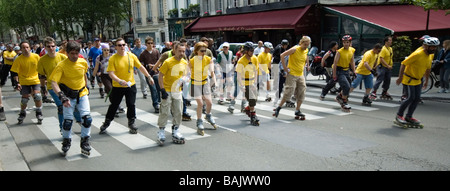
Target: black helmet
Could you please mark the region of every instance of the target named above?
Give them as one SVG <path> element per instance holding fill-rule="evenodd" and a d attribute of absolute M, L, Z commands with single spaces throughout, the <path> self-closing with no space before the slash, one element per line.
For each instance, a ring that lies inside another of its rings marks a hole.
<path fill-rule="evenodd" d="M 254 49 L 253 44 L 252 42 L 248 41 L 246 42 L 245 42 L 243 46 L 245 52 L 246 51 L 253 50 Z"/>
<path fill-rule="evenodd" d="M 281 45 L 289 45 L 289 41 L 285 39 L 284 38 L 281 42 Z"/>

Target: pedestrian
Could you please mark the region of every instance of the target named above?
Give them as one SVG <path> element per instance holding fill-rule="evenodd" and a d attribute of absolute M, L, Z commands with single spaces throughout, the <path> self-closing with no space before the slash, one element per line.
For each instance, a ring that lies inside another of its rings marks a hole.
<path fill-rule="evenodd" d="M 450 92 L 449 87 L 450 67 L 450 40 L 446 40 L 444 41 L 443 42 L 443 47 L 439 53 L 436 60 L 441 66 L 439 76 L 440 74 L 440 80 L 442 85 L 441 88 L 438 93 L 448 93 Z"/>
<path fill-rule="evenodd" d="M 46 37 L 44 40 L 44 47 L 47 53 L 39 59 L 37 70 L 39 74 L 47 79 L 47 83 L 48 91 L 52 97 L 57 107 L 57 113 L 59 122 L 60 132 L 62 133 L 64 119 L 63 110 L 63 104 L 56 93 L 52 87 L 52 81 L 49 79 L 52 73 L 60 62 L 68 58 L 66 55 L 58 52 L 56 52 L 56 43 L 54 39 L 50 37 Z M 75 108 L 74 116 L 77 122 L 81 122 L 81 117 L 79 112 Z"/>
<path fill-rule="evenodd" d="M 350 84 L 351 82 L 349 69 L 355 73 L 355 65 L 354 56 L 355 48 L 351 47 L 352 43 L 352 37 L 349 35 L 345 35 L 342 39 L 343 47 L 338 50 L 335 57 L 333 67 L 333 80 L 338 82 L 340 86 L 341 90 L 335 99 L 341 106 L 344 112 L 350 112 L 351 107 L 348 104 L 348 98 L 350 90 Z"/>
<path fill-rule="evenodd" d="M 2 102 L 3 102 L 2 99 L 3 95 L 2 97 L 2 87 L 0 87 L 0 121 L 5 121 L 6 119 L 6 118 L 3 105 Z"/>
<path fill-rule="evenodd" d="M 392 100 L 392 98 L 388 92 L 388 91 L 390 87 L 393 64 L 393 50 L 391 46 L 392 46 L 392 37 L 390 36 L 386 36 L 384 40 L 384 45 L 379 54 L 379 61 L 380 63 L 378 68 L 376 68 L 377 70 L 377 78 L 375 83 L 373 87 L 373 90 L 370 96 L 371 99 L 375 99 L 377 98 L 376 94 L 377 90 L 381 84 L 382 83 L 383 83 L 382 88 L 382 93 L 380 98 L 383 99 L 387 99 Z"/>
<path fill-rule="evenodd" d="M 253 126 L 259 126 L 260 124 L 259 120 L 256 114 L 255 108 L 257 100 L 257 78 L 259 69 L 257 56 L 256 58 L 253 53 L 254 50 L 252 42 L 245 42 L 243 46 L 243 56 L 239 60 L 236 66 L 237 78 L 238 84 L 241 89 L 244 93 L 245 99 L 248 101 L 249 105 L 242 110 L 250 117 L 250 121 Z M 244 106 L 244 101 L 241 105 Z"/>
<path fill-rule="evenodd" d="M 336 53 L 336 52 L 339 47 L 338 43 L 336 41 L 332 41 L 329 45 L 328 50 L 323 57 L 321 61 L 321 65 L 326 71 L 325 75 L 327 84 L 326 85 L 323 89 L 322 87 L 322 92 L 319 98 L 321 99 L 319 100 L 324 100 L 325 97 L 331 89 L 335 87 L 337 81 L 334 81 L 332 77 L 332 67 Z"/>
<path fill-rule="evenodd" d="M 108 65 L 107 70 L 113 82 L 112 85 L 113 86 L 110 95 L 110 99 L 111 103 L 108 108 L 104 123 L 100 128 L 100 134 L 104 134 L 112 121 L 119 106 L 124 96 L 126 100 L 127 110 L 128 125 L 131 134 L 137 134 L 137 128 L 135 124 L 136 114 L 135 102 L 136 100 L 136 93 L 137 93 L 134 76 L 133 67 L 138 68 L 149 80 L 151 85 L 154 83 L 153 80 L 135 55 L 125 50 L 126 46 L 124 39 L 118 38 L 115 43 L 116 45 L 117 53 L 110 57 Z"/>
<path fill-rule="evenodd" d="M 286 73 L 287 73 L 283 96 L 280 103 L 274 111 L 275 111 L 274 117 L 278 117 L 280 111 L 283 104 L 288 100 L 290 100 L 291 96 L 294 95 L 297 102 L 295 114 L 296 119 L 304 120 L 305 116 L 300 110 L 301 105 L 305 98 L 306 88 L 306 84 L 304 75 L 304 71 L 305 65 L 308 72 L 310 69 L 309 65 L 308 52 L 308 48 L 311 43 L 311 39 L 307 36 L 303 36 L 300 41 L 299 44 L 282 53 L 280 58 L 284 58 L 285 56 L 289 56 L 289 64 L 287 67 L 284 59 L 281 60 Z"/>
<path fill-rule="evenodd" d="M 111 103 L 111 95 L 110 95 L 112 88 L 112 79 L 111 79 L 107 70 L 108 66 L 109 60 L 111 56 L 109 43 L 101 43 L 102 54 L 96 57 L 96 64 L 93 70 L 93 75 L 99 76 L 101 81 L 104 86 L 104 90 Z"/>
<path fill-rule="evenodd" d="M 148 80 L 146 80 L 150 90 L 152 102 L 153 108 L 154 106 L 155 113 L 159 113 L 159 105 L 161 101 L 160 96 L 160 89 L 158 79 L 158 73 L 151 69 L 155 66 L 155 65 L 160 57 L 160 55 L 159 51 L 154 48 L 153 49 L 154 44 L 154 40 L 152 37 L 148 37 L 145 39 L 146 49 L 140 54 L 139 59 L 142 64 L 143 64 L 147 71 L 152 77 L 154 84 L 152 85 L 151 86 Z"/>
<path fill-rule="evenodd" d="M 273 53 L 272 73 L 273 81 L 273 89 L 276 90 L 275 95 L 274 107 L 275 105 L 276 107 L 278 102 L 281 97 L 281 93 L 282 93 L 286 77 L 285 76 L 284 71 L 281 70 L 282 67 L 280 55 L 287 50 L 288 50 L 289 42 L 287 39 L 283 39 L 280 44 L 276 47 Z"/>
<path fill-rule="evenodd" d="M 203 103 L 204 101 L 206 105 L 206 115 L 205 119 L 216 129 L 217 127 L 213 118 L 211 114 L 212 101 L 211 96 L 211 84 L 216 84 L 215 82 L 216 80 L 214 70 L 214 65 L 213 61 L 211 57 L 205 55 L 207 48 L 208 48 L 206 44 L 202 42 L 199 42 L 194 45 L 194 57 L 190 59 L 189 66 L 191 73 L 191 96 L 196 100 L 197 104 L 197 131 L 200 135 L 204 136 L 204 129 L 202 117 Z M 211 76 L 211 83 L 208 77 Z"/>
<path fill-rule="evenodd" d="M 254 53 L 252 53 L 256 56 L 257 56 L 264 51 L 263 42 L 264 41 L 258 41 L 258 44 L 256 48 L 254 48 Z"/>
<path fill-rule="evenodd" d="M 160 112 L 158 120 L 159 131 L 157 133 L 157 140 L 160 145 L 163 145 L 165 140 L 165 127 L 167 124 L 168 117 L 171 115 L 173 116 L 172 125 L 172 138 L 173 142 L 180 144 L 184 144 L 185 140 L 179 129 L 182 119 L 182 100 L 181 83 L 184 83 L 182 78 L 188 78 L 189 69 L 187 60 L 184 57 L 186 47 L 184 44 L 176 42 L 173 46 L 172 52 L 174 55 L 166 59 L 165 60 L 159 69 L 159 84 L 161 88 L 161 97 L 162 99 L 160 108 Z"/>
<path fill-rule="evenodd" d="M 143 73 L 139 70 L 136 68 L 134 68 L 135 74 L 136 72 L 140 80 L 140 88 L 144 99 L 147 99 L 147 86 L 146 79 Z M 135 46 L 131 51 L 133 53 L 139 58 L 140 56 L 147 48 L 146 46 L 141 44 L 141 42 L 140 38 L 137 38 L 134 40 Z"/>
<path fill-rule="evenodd" d="M 27 104 L 31 95 L 32 95 L 35 103 L 36 109 L 36 117 L 38 120 L 38 124 L 41 124 L 43 119 L 42 108 L 42 98 L 40 86 L 40 81 L 38 75 L 37 69 L 38 63 L 40 57 L 36 54 L 31 52 L 30 45 L 28 41 L 24 41 L 20 43 L 22 54 L 15 59 L 10 71 L 16 72 L 18 76 L 14 76 L 14 80 L 19 83 L 16 83 L 16 89 L 19 90 L 22 96 L 21 101 L 21 108 L 18 120 L 18 124 L 21 124 L 26 116 L 26 112 Z"/>
<path fill-rule="evenodd" d="M 266 95 L 264 96 L 266 97 L 265 101 L 269 102 L 273 99 L 270 96 L 271 85 L 270 82 L 270 71 L 272 59 L 272 54 L 270 53 L 273 48 L 273 47 L 272 43 L 268 42 L 264 42 L 263 47 L 263 52 L 262 52 L 257 56 L 259 69 L 259 73 L 258 77 L 260 88 L 262 85 L 262 88 Z"/>
<path fill-rule="evenodd" d="M 96 75 L 92 73 L 94 68 L 95 68 L 96 62 L 96 58 L 100 55 L 102 54 L 101 43 L 101 39 L 99 38 L 94 38 L 94 42 L 93 46 L 90 50 L 88 56 L 88 60 L 90 63 L 89 73 L 91 74 L 90 76 L 90 80 L 92 88 L 96 87 L 95 86 L 95 81 L 97 81 L 99 88 L 100 97 L 103 98 L 105 93 L 104 92 L 103 85 L 100 78 Z"/>
<path fill-rule="evenodd" d="M 14 50 L 13 51 L 14 45 L 10 43 L 8 44 L 7 45 L 7 49 L 3 51 L 2 58 L 3 56 L 4 63 L 2 69 L 0 84 L 0 86 L 4 86 L 6 82 L 8 75 L 10 75 L 10 71 L 15 57 L 17 54 Z M 13 77 L 11 77 L 11 83 L 14 88 L 16 86 L 16 82 L 15 82 Z M 11 75 L 12 76 L 13 76 L 12 72 Z"/>
<path fill-rule="evenodd" d="M 362 104 L 370 106 L 372 102 L 370 98 L 369 99 L 370 92 L 373 86 L 373 80 L 377 65 L 379 62 L 378 55 L 380 52 L 382 48 L 381 44 L 378 43 L 374 45 L 373 49 L 366 52 L 365 52 L 361 61 L 356 69 L 355 74 L 356 72 L 356 78 L 351 84 L 350 92 L 351 92 L 360 84 L 362 80 L 364 80 L 365 92 L 365 94 L 362 101 Z"/>
<path fill-rule="evenodd" d="M 420 101 L 422 87 L 423 87 L 427 87 L 432 60 L 437 47 L 440 43 L 438 39 L 434 37 L 430 37 L 425 39 L 424 39 L 422 47 L 424 47 L 420 50 L 417 50 L 408 56 L 401 64 L 399 72 L 399 77 L 396 82 L 397 86 L 401 83 L 406 86 L 407 90 L 407 98 L 402 101 L 397 113 L 395 120 L 398 124 L 403 125 L 409 124 L 413 127 L 422 127 L 419 120 L 413 118 L 413 114 L 416 108 Z M 404 117 L 404 111 L 408 108 L 406 115 Z M 422 81 L 424 76 L 424 79 L 423 86 L 422 86 Z"/>
<path fill-rule="evenodd" d="M 91 129 L 92 118 L 90 114 L 90 105 L 88 96 L 89 92 L 87 88 L 87 78 L 86 74 L 89 66 L 86 60 L 79 58 L 80 46 L 76 41 L 71 41 L 66 44 L 67 58 L 58 64 L 51 74 L 50 79 L 52 82 L 52 87 L 54 91 L 59 97 L 63 105 L 63 114 L 64 118 L 62 135 L 63 137 L 62 150 L 65 155 L 70 148 L 72 136 L 72 127 L 74 116 L 74 111 L 76 108 L 79 112 L 82 120 L 81 125 L 81 140 L 80 145 L 82 154 L 89 155 L 91 149 L 89 141 Z"/>

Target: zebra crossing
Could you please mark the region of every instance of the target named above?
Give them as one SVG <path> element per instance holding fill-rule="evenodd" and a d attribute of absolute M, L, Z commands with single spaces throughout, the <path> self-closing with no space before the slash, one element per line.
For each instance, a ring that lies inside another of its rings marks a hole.
<path fill-rule="evenodd" d="M 155 129 L 155 135 L 144 135 L 138 132 L 137 134 L 130 134 L 127 125 L 119 122 L 113 121 L 107 130 L 107 135 L 114 140 L 119 142 L 127 147 L 131 150 L 136 150 L 157 147 L 156 136 L 156 132 L 159 128 L 157 124 L 158 118 L 158 114 L 148 112 L 140 108 L 136 108 L 136 116 L 138 120 Z M 302 112 L 307 116 L 305 120 L 312 120 L 323 119 L 329 116 L 346 116 L 354 114 L 354 111 L 347 113 L 341 111 L 339 105 L 334 100 L 334 95 L 328 95 L 323 102 L 319 98 L 321 89 L 315 88 L 308 88 L 305 100 L 301 107 Z M 272 120 L 284 124 L 299 123 L 295 120 L 284 120 L 288 117 L 293 118 L 295 108 L 282 108 L 279 118 L 274 118 L 272 115 L 274 107 L 272 102 L 265 102 L 265 97 L 259 97 L 256 107 L 258 117 L 264 120 Z M 59 122 L 56 116 L 45 117 L 41 125 L 37 125 L 42 132 L 53 145 L 61 152 L 61 147 L 62 137 L 58 127 Z M 360 92 L 352 92 L 350 97 L 349 102 L 353 110 L 368 112 L 379 110 L 385 107 L 399 107 L 397 102 L 390 102 L 374 101 L 371 107 L 365 106 L 361 106 L 361 100 L 364 94 Z M 188 107 L 187 111 L 191 114 L 193 122 L 183 122 L 179 129 L 187 141 L 191 141 L 199 139 L 211 137 L 211 133 L 203 136 L 197 134 L 195 123 L 196 117 L 196 100 L 191 101 L 192 106 Z M 239 111 L 241 107 L 241 100 L 237 98 L 234 113 L 230 114 L 228 110 L 228 104 L 221 105 L 217 104 L 217 99 L 214 98 L 212 110 L 214 118 L 217 122 L 222 117 L 230 115 L 237 118 L 248 119 L 247 116 Z M 65 157 L 69 161 L 74 161 L 87 158 L 83 156 L 79 147 L 81 137 L 73 132 L 72 144 L 71 148 Z M 105 118 L 105 116 L 94 110 L 91 114 L 93 119 L 92 126 L 92 133 L 97 133 Z M 92 144 L 91 154 L 88 158 L 101 157 L 101 151 L 95 150 L 95 144 Z M 229 126 L 218 123 L 219 128 L 233 132 L 238 132 L 235 126 Z M 170 119 L 166 127 L 166 133 L 171 133 L 171 124 Z M 11 109 L 18 112 L 20 108 L 13 108 Z M 211 126 L 205 122 L 204 125 L 207 128 Z M 35 124 L 37 119 L 31 119 Z M 30 113 L 31 108 L 26 113 Z"/>

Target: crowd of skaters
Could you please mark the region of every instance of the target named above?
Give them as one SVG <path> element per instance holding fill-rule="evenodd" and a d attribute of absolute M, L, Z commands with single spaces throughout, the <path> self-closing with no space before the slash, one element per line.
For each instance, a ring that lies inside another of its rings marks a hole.
<path fill-rule="evenodd" d="M 298 44 L 290 47 L 288 40 L 283 40 L 275 47 L 269 42 L 259 41 L 256 49 L 252 42 L 246 42 L 234 53 L 226 41 L 218 53 L 212 47 L 214 40 L 202 37 L 198 43 L 189 44 L 185 38 L 166 44 L 162 51 L 157 49 L 153 38 L 147 37 L 143 45 L 139 38 L 134 41 L 134 47 L 130 49 L 124 39 L 120 38 L 113 42 L 103 43 L 97 38 L 85 47 L 74 41 L 63 41 L 59 47 L 51 37 L 45 38 L 41 46 L 31 46 L 28 41 L 23 41 L 17 47 L 9 43 L 2 53 L 1 87 L 5 84 L 10 73 L 12 86 L 21 93 L 19 124 L 24 120 L 28 102 L 31 96 L 35 103 L 36 116 L 39 124 L 43 121 L 42 102 L 54 101 L 57 106 L 60 130 L 63 137 L 63 151 L 67 152 L 71 145 L 71 128 L 74 120 L 82 125 L 81 147 L 85 154 L 90 152 L 90 127 L 92 122 L 88 96 L 97 83 L 101 98 L 109 99 L 110 104 L 104 121 L 100 129 L 100 134 L 107 133 L 107 129 L 116 116 L 124 111 L 120 104 L 124 96 L 127 109 L 128 126 L 132 134 L 137 134 L 135 104 L 137 92 L 135 74 L 140 78 L 140 90 L 146 100 L 149 89 L 155 114 L 159 112 L 158 125 L 160 129 L 157 133 L 159 143 L 164 144 L 167 121 L 172 115 L 172 137 L 175 143 L 184 143 L 184 138 L 178 130 L 182 121 L 191 121 L 191 116 L 186 110 L 193 98 L 196 102 L 197 130 L 200 135 L 204 135 L 203 118 L 215 128 L 218 127 L 211 114 L 212 96 L 219 95 L 218 104 L 229 103 L 228 111 L 233 112 L 239 91 L 243 92 L 241 110 L 249 116 L 251 125 L 259 126 L 259 122 L 255 108 L 259 94 L 265 94 L 267 101 L 271 101 L 271 91 L 275 91 L 275 118 L 284 104 L 296 107 L 294 115 L 298 118 L 305 119 L 300 109 L 305 98 L 306 86 L 304 72 L 310 68 L 308 56 L 311 40 L 309 36 L 302 36 Z M 337 42 L 332 42 L 322 61 L 322 66 L 327 69 L 328 83 L 320 96 L 322 100 L 331 88 L 338 82 L 341 89 L 336 98 L 345 112 L 352 108 L 347 104 L 349 93 L 363 80 L 365 84 L 366 94 L 362 101 L 369 103 L 376 95 L 376 89 L 384 81 L 382 96 L 386 96 L 389 88 L 393 54 L 392 47 L 392 37 L 386 37 L 383 45 L 378 43 L 370 50 L 365 53 L 360 64 L 356 68 L 354 57 L 355 49 L 351 47 L 352 36 L 346 35 L 341 38 L 342 49 Z M 421 123 L 412 117 L 420 96 L 420 88 L 428 83 L 428 75 L 436 47 L 441 43 L 435 37 L 425 37 L 423 41 L 423 46 L 414 52 L 402 63 L 398 84 L 402 83 L 405 87 L 407 96 L 397 113 L 396 120 L 402 123 Z M 437 62 L 444 63 L 447 69 L 449 43 L 445 40 L 444 49 Z M 0 102 L 0 120 L 6 120 L 3 107 Z M 376 73 L 378 77 L 373 88 L 373 80 Z M 356 74 L 355 80 L 350 80 L 350 74 Z M 272 88 L 270 78 L 275 79 Z M 403 118 L 403 113 L 408 108 L 407 114 Z M 49 100 L 48 93 L 53 99 Z"/>

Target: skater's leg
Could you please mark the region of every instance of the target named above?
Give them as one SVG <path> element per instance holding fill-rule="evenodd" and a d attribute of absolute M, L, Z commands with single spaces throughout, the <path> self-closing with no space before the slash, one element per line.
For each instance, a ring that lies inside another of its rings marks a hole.
<path fill-rule="evenodd" d="M 129 119 L 136 118 L 136 108 L 135 104 L 137 91 L 136 85 L 134 85 L 129 88 L 124 88 L 127 89 L 124 93 L 126 102 L 127 110 L 127 118 Z"/>
<path fill-rule="evenodd" d="M 414 112 L 417 107 L 417 106 L 420 102 L 421 96 L 421 92 L 422 84 L 415 86 L 411 86 L 409 94 L 411 98 L 412 97 L 414 98 L 411 102 L 408 108 L 408 110 L 406 114 L 405 118 L 412 118 L 412 116 Z M 414 96 L 412 96 L 410 95 L 414 94 Z"/>
<path fill-rule="evenodd" d="M 402 101 L 397 113 L 397 115 L 402 116 L 404 116 L 404 112 L 408 106 L 409 107 L 416 99 L 416 95 L 414 86 L 404 85 L 406 88 L 406 95 L 407 95 L 406 99 Z M 420 98 L 419 99 L 420 101 Z"/>
<path fill-rule="evenodd" d="M 283 96 L 280 102 L 279 107 L 282 107 L 285 102 L 290 100 L 292 95 L 294 92 L 296 86 L 295 77 L 294 75 L 288 74 L 286 78 L 285 84 L 283 92 Z"/>
<path fill-rule="evenodd" d="M 172 112 L 173 118 L 172 124 L 178 127 L 181 125 L 182 119 L 182 110 L 183 106 L 182 101 L 182 93 L 180 92 L 172 92 L 174 93 L 169 93 L 169 98 L 167 99 L 171 99 L 171 107 L 170 107 Z"/>
<path fill-rule="evenodd" d="M 305 98 L 306 90 L 306 84 L 304 76 L 303 75 L 296 79 L 296 86 L 294 95 L 295 95 L 297 103 L 296 108 L 296 110 L 300 110 L 301 105 L 303 102 Z"/>
<path fill-rule="evenodd" d="M 113 120 L 125 93 L 125 88 L 119 88 L 113 87 L 109 98 L 111 102 L 111 103 L 108 108 L 106 116 L 107 119 Z"/>
<path fill-rule="evenodd" d="M 167 99 L 162 99 L 161 102 L 160 107 L 160 111 L 158 119 L 158 127 L 164 127 L 167 125 L 167 121 L 169 117 L 170 115 L 171 117 L 170 110 L 172 102 L 172 100 L 170 96 L 172 94 L 169 92 L 167 92 L 169 95 Z"/>
<path fill-rule="evenodd" d="M 79 102 L 76 106 L 77 109 L 82 117 L 81 118 L 81 124 L 82 128 L 81 129 L 81 133 L 80 137 L 90 137 L 90 129 L 92 121 L 92 119 L 90 113 L 90 105 L 88 95 L 86 95 L 84 96 L 79 98 Z"/>
<path fill-rule="evenodd" d="M 71 139 L 72 137 L 72 127 L 74 116 L 73 117 L 74 110 L 77 105 L 76 103 L 76 99 L 71 99 L 69 98 L 70 103 L 70 107 L 63 107 L 63 113 L 64 117 L 62 133 L 63 138 L 67 138 Z"/>
<path fill-rule="evenodd" d="M 391 80 L 392 71 L 386 68 L 385 71 L 385 72 L 382 88 L 384 90 L 387 92 L 389 89 L 390 88 Z"/>

